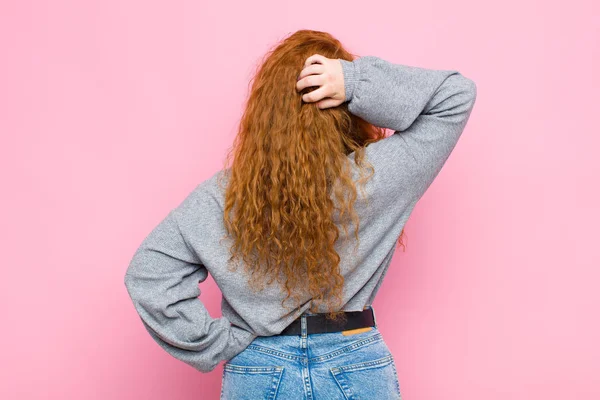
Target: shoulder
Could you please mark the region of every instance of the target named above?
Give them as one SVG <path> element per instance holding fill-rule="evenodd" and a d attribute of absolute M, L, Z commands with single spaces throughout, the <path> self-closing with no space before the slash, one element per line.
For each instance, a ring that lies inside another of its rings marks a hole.
<path fill-rule="evenodd" d="M 219 170 L 204 180 L 196 184 L 194 188 L 180 204 L 178 208 L 189 211 L 200 206 L 205 209 L 208 208 L 221 208 L 229 175 L 230 168 Z"/>
<path fill-rule="evenodd" d="M 174 215 L 180 226 L 180 229 L 185 232 L 194 230 L 200 224 L 205 225 L 209 225 L 214 221 L 218 221 L 219 216 L 222 215 L 223 205 L 224 200 L 221 189 L 219 189 L 219 177 L 227 177 L 222 171 L 218 171 L 206 179 L 196 184 L 186 196 L 180 200 L 173 211 Z"/>

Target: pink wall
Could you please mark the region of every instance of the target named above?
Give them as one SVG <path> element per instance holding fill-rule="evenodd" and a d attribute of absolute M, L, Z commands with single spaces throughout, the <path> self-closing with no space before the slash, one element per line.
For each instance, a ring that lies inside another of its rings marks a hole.
<path fill-rule="evenodd" d="M 416 208 L 407 225 L 407 252 L 398 251 L 374 306 L 381 329 L 395 357 L 405 400 L 600 399 L 600 258 L 598 248 L 600 217 L 600 132 L 598 128 L 600 77 L 600 9 L 595 1 L 522 1 L 386 2 L 289 2 L 275 1 L 201 4 L 193 1 L 17 1 L 0 4 L 0 131 L 2 135 L 2 273 L 2 351 L 0 399 L 217 399 L 222 367 L 204 375 L 165 354 L 146 333 L 125 291 L 122 277 L 133 252 L 155 223 L 199 182 L 221 167 L 225 152 L 232 141 L 254 63 L 280 38 L 302 27 L 332 32 L 354 52 L 425 67 L 457 69 L 478 83 L 478 101 L 467 128 L 451 159 Z M 218 290 L 210 278 L 204 285 L 202 298 L 211 312 L 220 317 Z"/>

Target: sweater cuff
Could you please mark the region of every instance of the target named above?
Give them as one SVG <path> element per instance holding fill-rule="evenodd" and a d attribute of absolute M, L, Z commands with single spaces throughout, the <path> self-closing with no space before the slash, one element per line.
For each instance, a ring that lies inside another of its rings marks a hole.
<path fill-rule="evenodd" d="M 345 101 L 351 101 L 356 85 L 356 84 L 359 79 L 359 72 L 357 66 L 354 62 L 342 59 L 338 59 L 341 63 L 343 72 L 345 93 Z"/>

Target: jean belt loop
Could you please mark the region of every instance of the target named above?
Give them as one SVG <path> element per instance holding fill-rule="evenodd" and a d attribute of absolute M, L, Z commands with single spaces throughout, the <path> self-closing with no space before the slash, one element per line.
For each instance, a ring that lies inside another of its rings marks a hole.
<path fill-rule="evenodd" d="M 373 315 L 374 327 L 377 328 L 377 326 L 375 314 L 374 308 L 372 306 L 372 305 L 368 307 L 371 309 Z"/>

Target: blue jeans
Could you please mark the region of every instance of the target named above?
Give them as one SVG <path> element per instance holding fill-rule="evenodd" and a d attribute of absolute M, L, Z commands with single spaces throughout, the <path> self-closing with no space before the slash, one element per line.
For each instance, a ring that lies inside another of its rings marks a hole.
<path fill-rule="evenodd" d="M 220 400 L 353 400 L 374 399 L 378 400 L 401 399 L 399 382 L 393 357 L 376 324 L 367 331 L 346 335 L 341 332 L 307 334 L 306 325 L 306 315 L 302 315 L 301 335 L 259 336 L 245 349 L 224 364 Z"/>

